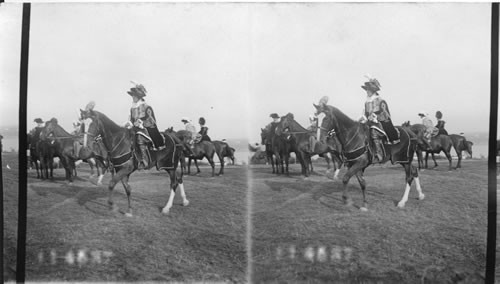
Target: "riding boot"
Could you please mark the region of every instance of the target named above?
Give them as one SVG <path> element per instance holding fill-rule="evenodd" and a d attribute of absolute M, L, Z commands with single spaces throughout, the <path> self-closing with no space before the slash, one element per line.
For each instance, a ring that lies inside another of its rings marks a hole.
<path fill-rule="evenodd" d="M 382 143 L 382 141 L 378 139 L 376 140 L 374 140 L 375 147 L 375 151 L 376 153 L 375 158 L 379 161 L 377 162 L 382 162 L 382 161 L 384 157 L 384 151 Z"/>
<path fill-rule="evenodd" d="M 147 146 L 145 145 L 140 145 L 141 155 L 141 161 L 139 164 L 139 169 L 147 169 L 149 166 L 148 157 L 148 153 Z"/>

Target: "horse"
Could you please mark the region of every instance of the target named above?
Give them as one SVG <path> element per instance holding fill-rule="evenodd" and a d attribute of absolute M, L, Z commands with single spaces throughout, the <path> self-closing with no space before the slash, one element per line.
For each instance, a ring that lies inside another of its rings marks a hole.
<path fill-rule="evenodd" d="M 313 171 L 313 167 L 311 159 L 312 156 L 317 155 L 324 158 L 327 162 L 327 168 L 330 169 L 330 159 L 327 154 L 331 152 L 334 166 L 337 173 L 337 161 L 339 169 L 341 165 L 340 159 L 337 159 L 339 151 L 338 146 L 332 147 L 320 142 L 316 143 L 314 149 L 311 150 L 312 139 L 314 139 L 315 133 L 314 131 L 307 129 L 302 126 L 296 121 L 295 122 L 293 113 L 289 113 L 282 117 L 276 129 L 276 134 L 281 135 L 286 135 L 286 139 L 290 139 L 293 135 L 293 142 L 295 145 L 291 147 L 295 149 L 296 155 L 300 155 L 303 161 L 302 172 L 306 177 Z"/>
<path fill-rule="evenodd" d="M 219 175 L 223 175 L 224 166 L 225 162 L 225 157 L 227 157 L 231 159 L 233 166 L 234 164 L 234 155 L 235 149 L 229 146 L 226 142 L 216 140 L 211 142 L 215 147 L 216 153 L 219 159 L 221 166 L 220 172 Z"/>
<path fill-rule="evenodd" d="M 285 135 L 278 135 L 276 131 L 278 123 L 268 129 L 267 140 L 270 141 L 270 147 L 273 154 L 275 158 L 276 170 L 276 174 L 280 174 L 279 170 L 281 165 L 281 174 L 289 175 L 289 165 L 290 153 L 292 152 L 296 153 L 297 161 L 298 159 L 301 165 L 303 164 L 302 156 L 299 155 L 297 149 L 293 148 L 295 145 L 294 141 L 295 137 L 291 137 L 289 140 Z"/>
<path fill-rule="evenodd" d="M 276 173 L 278 166 L 277 160 L 274 157 L 274 153 L 272 145 L 272 139 L 270 131 L 270 129 L 262 128 L 261 129 L 261 145 L 265 145 L 265 155 L 268 163 L 271 164 L 273 174 Z M 275 166 L 276 164 L 276 168 L 275 170 Z"/>
<path fill-rule="evenodd" d="M 77 148 L 82 147 L 80 151 L 78 151 L 78 157 L 84 162 L 89 164 L 90 168 L 90 178 L 94 177 L 94 166 L 96 169 L 98 178 L 97 185 L 102 185 L 102 180 L 107 170 L 110 170 L 111 174 L 114 175 L 107 152 L 104 146 L 102 141 L 102 137 L 93 137 L 84 131 L 84 126 L 82 123 L 79 128 L 72 132 L 71 134 L 77 137 L 74 142 L 75 152 Z M 91 150 L 87 145 L 87 142 L 89 138 L 94 140 L 95 144 L 94 142 Z M 74 176 L 77 176 L 76 166 L 74 169 Z M 102 169 L 102 174 L 100 170 L 100 169 Z"/>
<path fill-rule="evenodd" d="M 472 158 L 472 148 L 473 142 L 469 141 L 463 136 L 455 134 L 450 134 L 449 136 L 451 139 L 454 150 L 455 149 L 458 159 L 457 165 L 456 168 L 461 168 L 462 152 L 462 151 L 466 151 Z"/>
<path fill-rule="evenodd" d="M 453 144 L 451 139 L 448 135 L 440 134 L 432 137 L 429 145 L 431 149 L 428 149 L 424 140 L 425 139 L 424 135 L 426 128 L 423 124 L 416 124 L 410 125 L 409 121 L 402 124 L 403 127 L 407 127 L 411 130 L 416 134 L 418 138 L 418 142 L 416 151 L 419 162 L 419 169 L 421 168 L 422 160 L 422 151 L 426 151 L 425 164 L 425 168 L 428 168 L 428 157 L 430 153 L 433 160 L 436 168 L 438 166 L 434 154 L 438 154 L 442 151 L 446 156 L 449 162 L 449 170 L 452 171 L 452 160 L 450 152 Z"/>
<path fill-rule="evenodd" d="M 204 158 L 206 158 L 212 168 L 212 172 L 211 176 L 214 177 L 215 175 L 215 164 L 213 158 L 216 152 L 216 149 L 213 143 L 209 141 L 201 141 L 197 143 L 192 144 L 192 146 L 189 144 L 192 139 L 192 135 L 189 131 L 185 130 L 174 131 L 173 128 L 170 128 L 165 131 L 165 133 L 171 133 L 177 137 L 181 142 L 184 148 L 184 156 L 188 158 L 187 173 L 190 174 L 190 170 L 191 162 L 193 159 L 197 170 L 197 175 L 201 172 L 198 165 L 197 160 L 201 160 Z M 221 169 L 219 175 L 221 174 L 223 165 L 221 163 Z M 181 166 L 185 169 L 185 163 Z"/>
<path fill-rule="evenodd" d="M 31 133 L 27 133 L 27 143 L 30 155 L 29 159 L 29 164 L 32 169 L 34 163 L 37 175 L 37 178 L 41 178 L 40 172 L 39 170 L 39 166 L 38 162 L 40 161 L 40 157 L 38 152 L 37 149 L 37 143 L 39 140 L 34 137 Z"/>
<path fill-rule="evenodd" d="M 365 169 L 370 165 L 375 163 L 370 138 L 368 125 L 355 121 L 350 118 L 337 108 L 330 105 L 314 105 L 316 109 L 316 114 L 324 113 L 325 115 L 320 128 L 323 134 L 334 133 L 337 137 L 342 149 L 342 154 L 345 158 L 345 164 L 347 171 L 344 175 L 342 180 L 343 184 L 343 199 L 344 203 L 350 206 L 354 203 L 348 195 L 348 182 L 352 176 L 356 176 L 361 187 L 363 196 L 363 206 L 359 208 L 362 211 L 367 211 L 366 190 L 366 182 L 363 176 Z M 398 208 L 403 208 L 408 200 L 408 197 L 412 182 L 415 181 L 420 200 L 424 199 L 417 170 L 412 164 L 413 157 L 417 140 L 416 134 L 406 128 L 400 127 L 396 127 L 400 134 L 400 142 L 396 144 L 384 144 L 385 158 L 377 163 L 385 163 L 390 160 L 392 164 L 398 163 L 402 165 L 405 171 L 406 178 L 405 189 L 402 199 L 397 204 Z M 327 139 L 327 143 L 332 143 L 331 139 Z"/>
<path fill-rule="evenodd" d="M 74 142 L 79 138 L 71 134 L 62 128 L 58 123 L 57 119 L 53 118 L 51 120 L 47 121 L 45 126 L 40 135 L 42 141 L 45 141 L 51 145 L 45 146 L 40 153 L 51 153 L 53 150 L 53 155 L 49 154 L 45 154 L 50 160 L 51 165 L 53 157 L 59 157 L 65 170 L 65 179 L 72 183 L 73 181 L 73 176 L 75 165 L 75 161 L 78 160 L 78 155 L 75 153 Z"/>
<path fill-rule="evenodd" d="M 109 192 L 108 199 L 108 204 L 113 211 L 119 210 L 114 203 L 112 197 L 113 190 L 117 183 L 121 181 L 127 194 L 128 204 L 128 208 L 125 216 L 132 216 L 131 200 L 130 198 L 132 189 L 128 182 L 131 174 L 138 169 L 139 163 L 135 140 L 135 133 L 125 128 L 118 125 L 101 112 L 91 109 L 87 110 L 80 110 L 81 116 L 84 120 L 85 132 L 95 137 L 101 137 L 105 148 L 108 153 L 115 172 L 110 181 L 108 188 Z M 156 170 L 165 170 L 168 174 L 170 178 L 170 195 L 168 201 L 161 211 L 164 214 L 168 214 L 172 206 L 174 197 L 178 187 L 183 201 L 183 205 L 187 206 L 189 203 L 185 193 L 183 181 L 183 170 L 178 175 L 177 168 L 182 156 L 182 150 L 183 146 L 180 140 L 173 135 L 167 135 L 165 137 L 165 148 L 158 150 L 150 150 L 150 156 L 151 160 L 150 167 L 156 166 Z M 95 143 L 94 139 L 89 139 L 90 144 Z"/>

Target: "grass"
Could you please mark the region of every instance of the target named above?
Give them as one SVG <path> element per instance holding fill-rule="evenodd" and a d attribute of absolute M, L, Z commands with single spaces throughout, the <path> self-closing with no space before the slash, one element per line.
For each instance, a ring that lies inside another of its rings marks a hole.
<path fill-rule="evenodd" d="M 55 181 L 41 181 L 35 178 L 34 170 L 29 172 L 28 187 L 28 203 L 26 273 L 26 281 L 172 281 L 181 282 L 204 281 L 242 282 L 246 279 L 245 214 L 246 179 L 234 180 L 230 177 L 244 174 L 243 168 L 233 166 L 227 167 L 225 176 L 210 179 L 208 168 L 202 168 L 202 176 L 185 176 L 184 183 L 190 205 L 183 208 L 181 197 L 177 195 L 169 215 L 164 215 L 159 212 L 169 198 L 169 181 L 167 173 L 154 171 L 133 173 L 131 177 L 133 217 L 129 218 L 118 212 L 110 211 L 107 206 L 107 186 L 96 186 L 88 181 L 89 172 L 87 165 L 83 164 L 79 169 L 79 176 L 71 186 L 63 180 L 63 170 L 54 171 Z M 10 215 L 16 216 L 17 197 L 12 193 L 18 191 L 13 184 L 6 187 L 6 220 Z M 114 201 L 123 212 L 128 205 L 123 187 L 119 184 L 114 190 Z M 5 225 L 8 231 L 4 240 L 15 240 L 16 225 L 12 222 Z M 11 242 L 6 245 L 9 255 L 15 255 L 15 242 Z M 15 264 L 15 259 L 8 259 L 9 265 Z M 4 280 L 13 280 L 16 276 L 4 277 Z M 107 184 L 111 176 L 106 176 L 103 183 Z M 54 260 L 50 254 L 55 254 Z"/>
<path fill-rule="evenodd" d="M 299 165 L 291 165 L 291 177 L 273 175 L 267 165 L 250 166 L 250 188 L 247 179 L 247 167 L 227 166 L 225 176 L 210 178 L 209 166 L 202 167 L 201 176 L 185 176 L 185 186 L 190 205 L 183 208 L 181 198 L 177 195 L 169 215 L 159 214 L 168 199 L 169 185 L 167 173 L 154 171 L 133 173 L 131 177 L 133 217 L 125 217 L 123 213 L 110 211 L 106 203 L 108 191 L 106 186 L 98 186 L 88 181 L 89 169 L 84 163 L 79 168 L 79 176 L 72 185 L 65 184 L 63 170 L 55 170 L 55 181 L 41 181 L 29 170 L 26 275 L 27 281 L 101 281 L 246 282 L 248 274 L 253 283 L 345 283 L 472 283 L 484 281 L 486 250 L 487 178 L 486 161 L 464 159 L 462 169 L 449 172 L 446 165 L 419 173 L 426 198 L 419 202 L 414 185 L 405 209 L 396 208 L 404 187 L 404 174 L 400 166 L 372 166 L 366 170 L 368 213 L 358 209 L 362 202 L 361 190 L 356 180 L 350 180 L 349 191 L 356 206 L 348 207 L 342 204 L 342 183 L 325 178 L 325 163 L 315 162 L 316 174 L 305 180 L 299 174 Z M 2 160 L 4 187 L 4 280 L 15 280 L 17 217 L 18 166 L 15 154 L 3 153 Z M 122 185 L 117 185 L 113 198 L 122 212 L 126 209 L 127 201 Z M 251 248 L 246 245 L 247 209 L 252 211 Z M 251 190 L 253 208 L 247 208 L 247 190 Z M 247 271 L 247 249 L 251 249 L 251 271 Z M 500 253 L 497 249 L 497 263 L 500 263 Z M 105 176 L 104 185 L 111 177 Z M 8 163 L 12 170 L 5 170 Z"/>
<path fill-rule="evenodd" d="M 353 208 L 342 205 L 342 185 L 340 181 L 332 181 L 321 175 L 315 175 L 306 180 L 297 175 L 290 177 L 274 177 L 267 167 L 256 166 L 253 170 L 253 182 L 252 189 L 254 198 L 252 248 L 254 270 L 252 276 L 254 282 L 274 282 L 276 278 L 284 282 L 329 282 L 333 281 L 350 282 L 413 283 L 430 282 L 435 283 L 465 281 L 483 281 L 486 249 L 486 230 L 487 178 L 485 161 L 464 162 L 462 170 L 448 172 L 444 167 L 421 172 L 421 181 L 426 199 L 422 201 L 416 200 L 417 195 L 414 186 L 404 210 L 394 207 L 404 191 L 404 173 L 401 166 L 384 168 L 379 166 L 370 167 L 366 172 L 368 212 L 357 210 L 362 203 L 361 191 L 356 180 L 352 179 L 349 185 L 350 194 L 356 204 Z M 294 259 L 290 255 L 291 251 L 296 250 Z M 325 168 L 318 167 L 317 171 L 324 172 Z M 298 167 L 291 171 L 298 175 Z"/>

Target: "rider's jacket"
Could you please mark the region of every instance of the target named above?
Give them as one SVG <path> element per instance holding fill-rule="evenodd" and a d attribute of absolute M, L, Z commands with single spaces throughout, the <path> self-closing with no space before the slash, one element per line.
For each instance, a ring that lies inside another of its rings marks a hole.
<path fill-rule="evenodd" d="M 372 95 L 374 96 L 368 97 L 365 103 L 365 115 L 368 120 L 373 121 L 386 121 L 390 119 L 390 114 L 388 110 L 386 102 L 377 94 Z"/>
<path fill-rule="evenodd" d="M 134 125 L 135 126 L 140 128 L 139 124 L 147 128 L 154 127 L 156 126 L 156 122 L 155 120 L 153 111 L 151 107 L 144 101 L 140 101 L 137 103 L 133 104 L 133 105 L 130 110 L 130 120 Z"/>

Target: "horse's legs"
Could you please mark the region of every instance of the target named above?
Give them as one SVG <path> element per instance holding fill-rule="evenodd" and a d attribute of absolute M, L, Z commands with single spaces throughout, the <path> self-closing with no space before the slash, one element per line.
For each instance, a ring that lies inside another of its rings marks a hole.
<path fill-rule="evenodd" d="M 434 166 L 434 167 L 438 167 L 437 161 L 436 161 L 434 153 L 431 153 L 431 155 L 435 165 Z M 451 166 L 451 162 L 450 160 L 450 164 Z"/>
<path fill-rule="evenodd" d="M 456 165 L 457 170 L 459 168 L 461 168 L 462 152 L 463 151 L 457 151 L 459 150 L 455 149 L 458 159 L 457 166 Z"/>
<path fill-rule="evenodd" d="M 353 203 L 351 199 L 348 195 L 348 188 L 347 186 L 350 179 L 355 173 L 355 168 L 353 168 L 352 166 L 348 168 L 347 171 L 343 177 L 342 181 L 343 183 L 343 192 L 342 197 L 344 202 L 347 206 L 351 206 Z"/>
<path fill-rule="evenodd" d="M 186 206 L 189 204 L 189 201 L 187 200 L 182 179 L 182 173 L 178 180 L 175 170 L 171 171 L 172 170 L 167 170 L 168 175 L 169 173 L 170 179 L 170 189 L 171 189 L 170 193 L 169 198 L 165 206 L 162 210 L 162 214 L 167 214 L 172 206 L 176 191 L 176 188 L 179 187 L 180 193 L 183 200 L 183 205 Z"/>
<path fill-rule="evenodd" d="M 106 166 L 103 162 L 98 159 L 96 159 L 96 165 L 98 176 L 97 186 L 98 185 L 102 185 L 102 180 L 106 171 Z M 99 170 L 99 168 L 102 168 L 102 174 Z"/>
<path fill-rule="evenodd" d="M 114 203 L 112 198 L 113 190 L 117 183 L 121 180 L 127 175 L 123 169 L 121 169 L 116 173 L 110 181 L 109 185 L 108 186 L 108 206 L 109 204 L 111 210 L 115 211 L 119 210 L 118 209 Z"/>
<path fill-rule="evenodd" d="M 423 200 L 425 197 L 425 196 L 422 191 L 419 178 L 418 171 L 415 166 L 411 166 L 411 172 L 416 185 L 416 188 L 419 195 L 419 200 Z"/>
<path fill-rule="evenodd" d="M 126 213 L 125 212 L 125 216 L 130 217 L 132 217 L 131 198 L 130 200 L 131 193 L 131 189 L 132 190 L 128 182 L 130 176 L 130 172 L 129 174 L 125 175 L 121 180 L 127 195 L 128 201 L 128 209 Z"/>
<path fill-rule="evenodd" d="M 54 164 L 53 160 L 54 162 L 54 158 L 52 155 L 50 158 L 50 162 L 49 166 L 50 170 L 50 179 L 53 180 L 53 172 Z"/>
<path fill-rule="evenodd" d="M 88 160 L 87 158 L 87 161 L 90 167 L 90 174 L 89 178 L 93 178 L 95 175 L 94 170 L 94 166 L 95 166 L 98 173 L 99 173 L 99 170 L 96 163 L 95 164 L 95 160 L 93 158 L 89 158 Z"/>
<path fill-rule="evenodd" d="M 452 169 L 452 160 L 451 155 L 449 149 L 448 151 L 444 151 L 445 154 L 449 162 L 449 171 L 452 171 L 453 167 Z"/>
<path fill-rule="evenodd" d="M 206 157 L 209 162 L 210 165 L 212 169 L 212 175 L 210 176 L 214 177 L 215 175 L 215 165 L 213 160 L 213 156 L 211 157 L 210 157 L 207 155 Z"/>
<path fill-rule="evenodd" d="M 220 155 L 217 153 L 220 163 L 220 168 L 221 166 L 219 173 L 219 175 L 223 175 L 224 173 L 224 157 L 221 155 Z"/>
<path fill-rule="evenodd" d="M 197 171 L 196 175 L 200 174 L 201 172 L 198 165 L 197 160 L 195 157 L 194 161 Z"/>
<path fill-rule="evenodd" d="M 406 164 L 402 164 L 405 170 L 406 177 L 405 190 L 402 199 L 398 202 L 397 207 L 402 208 L 406 205 L 405 204 L 408 200 L 409 193 L 411 189 L 411 184 L 414 179 L 416 180 L 417 188 L 418 193 L 419 191 L 419 199 L 423 199 L 425 197 L 424 196 L 421 189 L 419 180 L 418 179 L 418 172 L 416 168 L 409 163 L 404 163 Z"/>
<path fill-rule="evenodd" d="M 430 152 L 426 151 L 425 162 L 425 167 L 427 170 L 428 166 L 428 159 L 429 153 Z"/>
<path fill-rule="evenodd" d="M 368 209 L 367 210 L 366 192 L 366 182 L 363 176 L 364 171 L 362 170 L 358 172 L 357 171 L 356 176 L 357 178 L 361 188 L 363 196 L 363 206 L 359 209 L 362 211 L 367 211 Z"/>

